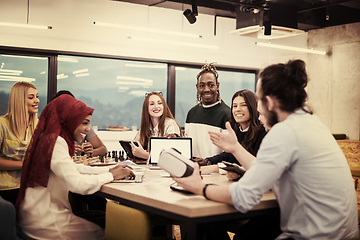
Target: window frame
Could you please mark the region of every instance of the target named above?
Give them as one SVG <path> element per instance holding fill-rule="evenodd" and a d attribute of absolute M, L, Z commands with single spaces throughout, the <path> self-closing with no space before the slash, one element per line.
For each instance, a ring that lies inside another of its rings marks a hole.
<path fill-rule="evenodd" d="M 21 55 L 39 57 L 48 57 L 48 82 L 47 103 L 51 102 L 51 97 L 56 94 L 57 90 L 57 79 L 58 55 L 64 55 L 78 57 L 86 57 L 101 58 L 117 60 L 125 60 L 142 61 L 158 63 L 163 63 L 167 64 L 167 96 L 164 96 L 171 111 L 175 116 L 175 92 L 176 80 L 175 78 L 176 72 L 175 68 L 178 67 L 194 68 L 200 69 L 203 64 L 170 61 L 153 59 L 129 57 L 117 56 L 103 54 L 99 54 L 76 52 L 65 51 L 49 50 L 26 48 L 12 47 L 4 46 L 0 46 L 0 54 L 4 54 Z M 240 68 L 232 67 L 228 66 L 216 65 L 217 70 L 222 71 L 229 71 L 243 73 L 255 73 L 255 90 L 257 84 L 259 71 L 258 69 L 244 68 Z"/>

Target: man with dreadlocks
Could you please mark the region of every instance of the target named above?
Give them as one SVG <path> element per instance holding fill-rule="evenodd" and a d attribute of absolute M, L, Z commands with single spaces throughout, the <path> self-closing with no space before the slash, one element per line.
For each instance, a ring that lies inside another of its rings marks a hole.
<path fill-rule="evenodd" d="M 193 141 L 193 157 L 205 158 L 219 154 L 222 150 L 213 144 L 210 140 L 208 133 L 208 131 L 213 131 L 220 132 L 224 129 L 226 129 L 225 124 L 230 118 L 231 114 L 230 107 L 223 102 L 220 97 L 218 77 L 218 73 L 213 63 L 206 63 L 201 69 L 197 76 L 197 82 L 196 86 L 197 90 L 197 105 L 196 105 L 190 109 L 187 115 L 185 126 L 185 132 L 188 137 L 192 137 Z"/>

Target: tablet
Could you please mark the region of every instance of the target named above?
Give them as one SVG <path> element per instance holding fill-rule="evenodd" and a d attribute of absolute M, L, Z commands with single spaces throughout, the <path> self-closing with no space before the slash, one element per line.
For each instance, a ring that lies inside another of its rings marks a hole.
<path fill-rule="evenodd" d="M 132 152 L 131 145 L 130 146 L 131 141 L 120 140 L 119 142 L 122 147 L 125 151 L 127 155 L 128 160 L 129 159 L 142 161 L 146 162 L 147 160 L 148 159 L 139 158 L 134 156 Z M 138 143 L 136 142 L 133 143 L 137 146 Z"/>

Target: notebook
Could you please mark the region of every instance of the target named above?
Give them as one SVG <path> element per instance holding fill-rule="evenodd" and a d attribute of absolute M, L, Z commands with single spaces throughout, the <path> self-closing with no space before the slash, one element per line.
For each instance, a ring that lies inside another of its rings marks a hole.
<path fill-rule="evenodd" d="M 154 137 L 150 137 L 149 148 L 150 153 L 149 160 L 149 168 L 152 169 L 162 169 L 157 165 L 159 158 L 159 156 L 162 150 L 173 148 L 177 149 L 184 156 L 189 159 L 193 158 L 192 157 L 192 138 L 176 138 Z"/>

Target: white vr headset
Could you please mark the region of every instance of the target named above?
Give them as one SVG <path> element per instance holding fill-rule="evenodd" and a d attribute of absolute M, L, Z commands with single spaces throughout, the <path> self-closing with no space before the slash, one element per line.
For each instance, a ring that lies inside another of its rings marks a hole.
<path fill-rule="evenodd" d="M 163 169 L 169 173 L 172 177 L 188 177 L 188 176 L 192 175 L 194 168 L 194 162 L 188 159 L 181 154 L 178 150 L 174 148 L 171 148 L 166 150 L 162 150 L 159 157 L 158 165 Z"/>

